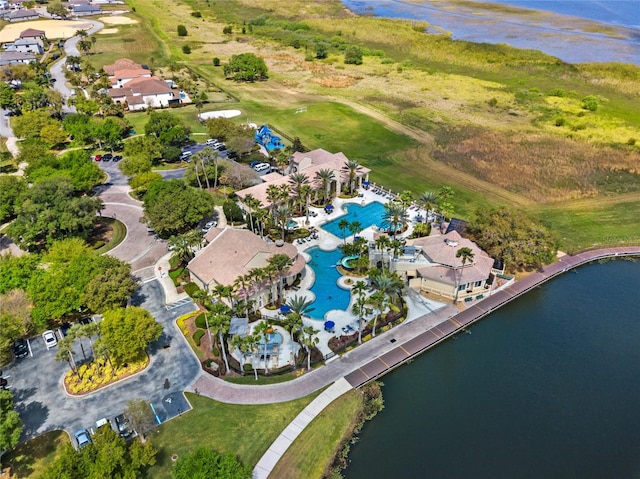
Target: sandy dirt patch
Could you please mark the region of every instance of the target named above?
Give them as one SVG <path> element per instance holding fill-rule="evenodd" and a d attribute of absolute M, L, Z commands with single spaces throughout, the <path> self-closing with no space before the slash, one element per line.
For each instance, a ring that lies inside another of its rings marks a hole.
<path fill-rule="evenodd" d="M 0 42 L 7 42 L 12 41 L 19 37 L 19 34 L 26 29 L 31 28 L 45 31 L 47 39 L 67 39 L 71 37 L 79 30 L 92 28 L 93 24 L 79 20 L 37 20 L 37 21 L 13 23 L 5 26 L 0 32 Z"/>
<path fill-rule="evenodd" d="M 99 34 L 114 34 L 118 32 L 118 29 L 116 28 L 106 28 L 96 32 Z"/>
<path fill-rule="evenodd" d="M 124 25 L 135 24 L 139 22 L 128 17 L 120 16 L 107 16 L 98 18 L 98 21 L 105 23 L 103 24 L 116 25 Z"/>

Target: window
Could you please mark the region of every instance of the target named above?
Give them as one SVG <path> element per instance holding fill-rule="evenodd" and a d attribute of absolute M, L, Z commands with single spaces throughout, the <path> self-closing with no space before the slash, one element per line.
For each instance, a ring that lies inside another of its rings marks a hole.
<path fill-rule="evenodd" d="M 462 291 L 466 289 L 466 284 L 460 284 L 458 287 L 458 291 Z"/>
<path fill-rule="evenodd" d="M 482 281 L 477 281 L 474 283 L 474 287 L 481 287 L 482 285 Z"/>

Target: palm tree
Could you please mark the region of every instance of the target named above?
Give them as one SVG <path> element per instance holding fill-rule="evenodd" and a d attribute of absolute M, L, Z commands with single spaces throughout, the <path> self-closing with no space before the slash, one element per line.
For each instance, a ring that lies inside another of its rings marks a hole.
<path fill-rule="evenodd" d="M 305 326 L 302 331 L 300 338 L 301 343 L 307 352 L 307 370 L 310 371 L 311 348 L 317 345 L 320 339 L 316 336 L 319 331 L 311 326 Z"/>
<path fill-rule="evenodd" d="M 267 347 L 267 342 L 268 344 L 267 335 L 272 331 L 272 326 L 269 321 L 261 321 L 254 329 L 254 333 L 260 338 L 262 339 L 264 346 L 264 355 L 265 375 L 268 374 Z"/>
<path fill-rule="evenodd" d="M 454 304 L 457 303 L 459 290 L 460 286 L 462 283 L 462 279 L 463 271 L 464 267 L 467 262 L 471 263 L 474 259 L 474 254 L 472 250 L 468 247 L 463 247 L 456 251 L 456 258 L 461 258 L 462 267 L 460 269 L 460 274 L 459 279 L 456 285 Z"/>
<path fill-rule="evenodd" d="M 367 284 L 363 281 L 359 281 L 355 283 L 352 289 L 352 294 L 356 295 L 356 299 L 353 305 L 352 310 L 355 315 L 358 316 L 358 343 L 361 344 L 362 342 L 362 320 L 364 316 L 368 313 L 368 308 L 366 308 L 367 296 L 366 298 L 367 288 Z"/>
<path fill-rule="evenodd" d="M 339 221 L 338 226 L 342 233 L 343 237 L 343 244 L 347 245 L 346 244 L 346 239 L 345 230 L 349 228 L 349 222 L 345 219 L 344 218 Z"/>
<path fill-rule="evenodd" d="M 310 224 L 309 217 L 310 198 L 314 191 L 310 185 L 306 184 L 300 188 L 299 192 L 300 196 L 304 199 L 305 207 L 305 211 L 306 219 L 305 224 L 308 225 Z"/>
<path fill-rule="evenodd" d="M 285 234 L 288 227 L 289 222 L 292 217 L 292 213 L 290 208 L 286 205 L 281 205 L 276 208 L 275 214 L 275 219 L 282 232 L 282 240 L 285 241 Z"/>
<path fill-rule="evenodd" d="M 331 182 L 335 179 L 333 170 L 328 169 L 321 169 L 316 172 L 315 179 L 321 182 L 321 187 L 323 191 L 323 200 L 325 204 L 329 204 Z"/>
<path fill-rule="evenodd" d="M 438 201 L 438 197 L 436 193 L 432 192 L 423 192 L 417 199 L 418 204 L 426 211 L 426 217 L 431 212 L 432 212 L 436 205 Z"/>
<path fill-rule="evenodd" d="M 218 300 L 222 301 L 223 298 L 228 300 L 229 307 L 233 307 L 233 293 L 234 287 L 227 285 L 227 286 L 219 284 L 214 287 L 213 294 Z"/>
<path fill-rule="evenodd" d="M 283 280 L 285 273 L 289 269 L 292 264 L 291 258 L 285 254 L 277 254 L 267 259 L 268 263 L 274 267 L 278 274 L 279 283 L 278 292 L 278 296 L 277 300 L 279 304 L 283 296 Z"/>
<path fill-rule="evenodd" d="M 307 175 L 303 173 L 296 172 L 289 175 L 289 183 L 293 189 L 295 196 L 295 202 L 298 206 L 300 211 L 302 207 L 302 198 L 301 189 L 303 185 L 309 185 L 309 179 Z"/>
<path fill-rule="evenodd" d="M 403 280 L 395 273 L 391 273 L 387 271 L 379 271 L 381 272 L 374 273 L 370 275 L 371 286 L 377 291 L 382 292 L 385 296 L 389 297 L 391 303 L 395 304 L 397 299 L 400 297 L 404 284 Z"/>
<path fill-rule="evenodd" d="M 241 352 L 240 359 L 241 368 L 244 372 L 244 365 L 246 362 L 246 354 L 250 352 L 254 352 L 260 339 L 257 335 L 253 334 L 244 336 L 238 335 L 233 336 L 230 341 L 230 345 L 237 348 Z M 257 372 L 257 368 L 253 367 L 256 382 L 258 379 Z"/>
<path fill-rule="evenodd" d="M 253 215 L 253 210 L 261 207 L 261 202 L 251 194 L 248 194 L 244 197 L 243 202 L 247 208 L 249 216 L 250 222 L 250 230 L 254 232 Z"/>
<path fill-rule="evenodd" d="M 81 379 L 74 360 L 72 350 L 73 346 L 74 338 L 70 336 L 67 336 L 58 341 L 57 345 L 57 349 L 55 357 L 55 361 L 66 361 L 71 369 L 76 375 L 80 379 Z"/>
<path fill-rule="evenodd" d="M 391 201 L 384 205 L 385 211 L 383 218 L 384 224 L 388 225 L 388 227 L 393 229 L 393 239 L 396 239 L 396 234 L 398 229 L 402 230 L 408 221 L 409 217 L 406 207 L 400 202 Z"/>
<path fill-rule="evenodd" d="M 390 249 L 391 243 L 391 241 L 389 237 L 385 235 L 381 235 L 375 240 L 375 244 L 377 248 L 379 248 L 382 253 L 382 267 L 384 271 L 384 267 L 385 263 L 384 260 L 384 255 L 387 250 Z"/>
<path fill-rule="evenodd" d="M 275 214 L 276 208 L 280 202 L 281 195 L 281 191 L 279 187 L 274 184 L 270 184 L 272 185 L 268 185 L 266 192 L 267 196 L 267 200 L 270 204 L 270 208 L 272 216 L 272 218 Z"/>
<path fill-rule="evenodd" d="M 360 222 L 358 221 L 354 221 L 349 224 L 348 228 L 351 234 L 355 236 L 362 231 L 362 226 Z"/>
<path fill-rule="evenodd" d="M 348 174 L 348 179 L 350 195 L 353 196 L 353 192 L 355 184 L 355 180 L 356 174 L 360 172 L 362 166 L 357 162 L 353 160 L 348 160 L 344 165 L 341 170 Z"/>
<path fill-rule="evenodd" d="M 308 317 L 311 312 L 316 309 L 310 306 L 314 302 L 309 300 L 304 296 L 295 295 L 287 301 L 287 304 L 290 308 L 293 316 L 292 321 L 295 320 L 297 323 L 297 318 L 299 318 L 299 332 L 302 333 L 302 322 L 304 317 Z M 293 331 L 292 336 L 293 338 Z"/>
<path fill-rule="evenodd" d="M 239 275 L 236 279 L 233 284 L 234 289 L 237 291 L 239 290 L 242 291 L 242 295 L 245 300 L 248 298 L 248 290 L 247 286 L 249 279 L 244 275 Z M 249 315 L 248 306 L 248 302 L 245 301 L 245 315 L 248 319 Z"/>
<path fill-rule="evenodd" d="M 227 372 L 229 370 L 229 366 L 224 343 L 224 335 L 229 331 L 231 316 L 231 309 L 222 303 L 216 303 L 211 308 L 212 315 L 211 328 L 218 334 L 220 347 Z"/>
<path fill-rule="evenodd" d="M 374 315 L 374 320 L 372 332 L 372 336 L 375 337 L 377 320 L 379 317 L 381 318 L 388 305 L 389 298 L 386 294 L 379 290 L 373 293 L 369 298 L 370 301 L 375 308 L 379 312 L 375 317 Z"/>
<path fill-rule="evenodd" d="M 294 341 L 295 337 L 299 335 L 302 330 L 303 326 L 303 319 L 301 314 L 294 311 L 292 311 L 287 314 L 282 322 L 282 326 L 288 331 L 291 336 Z"/>

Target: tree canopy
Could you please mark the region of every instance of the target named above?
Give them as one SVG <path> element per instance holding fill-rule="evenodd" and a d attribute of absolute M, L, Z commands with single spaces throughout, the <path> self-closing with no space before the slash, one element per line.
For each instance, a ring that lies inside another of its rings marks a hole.
<path fill-rule="evenodd" d="M 69 178 L 48 178 L 37 183 L 24 193 L 22 203 L 18 209 L 16 218 L 6 230 L 7 234 L 18 244 L 22 247 L 30 249 L 41 249 L 59 239 L 75 236 L 85 238 L 95 222 L 97 212 L 102 209 L 103 205 L 101 198 L 75 196 L 73 183 Z"/>
<path fill-rule="evenodd" d="M 152 111 L 149 116 L 149 120 L 145 126 L 145 134 L 156 138 L 161 145 L 165 146 L 169 145 L 178 146 L 184 143 L 185 140 L 189 138 L 190 128 L 183 123 L 180 118 L 168 112 L 156 111 Z"/>
<path fill-rule="evenodd" d="M 0 176 L 0 224 L 15 216 L 21 201 L 22 194 L 27 190 L 27 184 L 22 177 L 15 176 Z"/>
<path fill-rule="evenodd" d="M 198 222 L 213 212 L 214 202 L 212 196 L 207 192 L 188 186 L 183 180 L 168 180 L 170 181 L 155 182 L 151 183 L 144 197 L 144 216 L 154 230 L 159 234 L 166 237 L 182 233 L 196 226 Z"/>
<path fill-rule="evenodd" d="M 250 468 L 239 461 L 232 453 L 220 454 L 208 447 L 201 446 L 190 454 L 179 458 L 172 472 L 173 479 L 249 479 L 253 476 Z"/>
<path fill-rule="evenodd" d="M 249 81 L 264 80 L 268 78 L 267 74 L 268 70 L 264 60 L 253 53 L 245 53 L 237 55 L 233 55 L 228 64 L 224 66 L 224 73 L 226 78 L 238 81 Z"/>
<path fill-rule="evenodd" d="M 144 444 L 136 440 L 128 443 L 109 427 L 100 427 L 93 436 L 93 443 L 77 451 L 71 444 L 67 444 L 59 455 L 40 477 L 48 479 L 122 478 L 120 479 L 141 477 L 141 473 L 146 467 L 155 464 L 156 451 L 149 441 Z"/>
<path fill-rule="evenodd" d="M 14 407 L 13 393 L 10 390 L 0 389 L 0 451 L 11 449 L 18 444 L 23 428 L 23 423 Z"/>
<path fill-rule="evenodd" d="M 557 240 L 544 226 L 531 219 L 524 212 L 498 208 L 490 210 L 478 210 L 469 225 L 468 230 L 474 241 L 493 258 L 499 258 L 504 260 L 507 267 L 514 270 L 536 267 L 553 262 L 557 252 Z"/>
<path fill-rule="evenodd" d="M 147 310 L 139 307 L 129 307 L 106 311 L 100 324 L 101 336 L 99 340 L 110 352 L 113 359 L 119 365 L 141 359 L 144 355 L 148 344 L 159 338 L 162 333 L 162 327 Z"/>
<path fill-rule="evenodd" d="M 73 150 L 62 155 L 55 157 L 51 155 L 46 155 L 37 160 L 31 162 L 25 172 L 29 180 L 34 183 L 41 181 L 48 178 L 65 177 L 70 180 L 76 192 L 87 192 L 102 182 L 105 177 L 105 175 L 96 163 L 91 160 L 88 153 L 83 150 Z"/>

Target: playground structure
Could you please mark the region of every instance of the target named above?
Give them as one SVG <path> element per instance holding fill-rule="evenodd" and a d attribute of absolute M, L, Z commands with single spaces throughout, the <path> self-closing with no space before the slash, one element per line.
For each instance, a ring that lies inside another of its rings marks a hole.
<path fill-rule="evenodd" d="M 269 151 L 277 149 L 284 149 L 284 145 L 281 140 L 281 138 L 273 134 L 267 125 L 263 125 L 256 130 L 255 137 L 256 142 L 257 142 Z"/>

